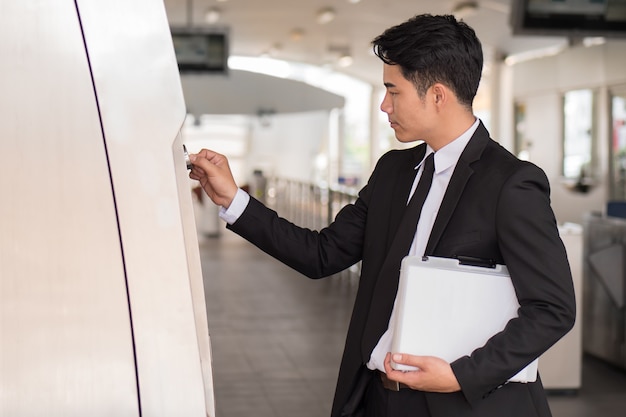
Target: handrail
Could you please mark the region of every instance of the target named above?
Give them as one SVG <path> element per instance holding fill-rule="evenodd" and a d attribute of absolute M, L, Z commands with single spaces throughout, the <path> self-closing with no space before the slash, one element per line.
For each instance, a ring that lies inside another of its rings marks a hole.
<path fill-rule="evenodd" d="M 260 194 L 264 196 L 266 205 L 278 212 L 280 216 L 300 226 L 315 230 L 319 230 L 327 226 L 332 222 L 339 211 L 346 205 L 354 202 L 357 198 L 357 192 L 354 188 L 341 186 L 329 187 L 290 179 L 273 177 L 267 180 L 267 188 Z M 360 272 L 360 262 L 338 274 L 344 276 L 358 276 Z"/>

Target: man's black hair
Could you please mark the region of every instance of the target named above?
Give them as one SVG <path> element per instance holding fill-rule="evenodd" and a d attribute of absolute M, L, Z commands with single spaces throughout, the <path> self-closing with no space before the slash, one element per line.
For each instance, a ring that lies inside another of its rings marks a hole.
<path fill-rule="evenodd" d="M 450 15 L 435 16 L 428 14 L 422 14 L 414 17 L 403 23 L 388 29 L 372 41 L 375 54 L 386 64 L 399 66 L 404 77 L 415 85 L 421 98 L 434 83 L 442 83 L 453 91 L 461 103 L 471 108 L 473 100 L 476 94 L 482 73 L 483 57 L 481 44 L 472 28 Z"/>

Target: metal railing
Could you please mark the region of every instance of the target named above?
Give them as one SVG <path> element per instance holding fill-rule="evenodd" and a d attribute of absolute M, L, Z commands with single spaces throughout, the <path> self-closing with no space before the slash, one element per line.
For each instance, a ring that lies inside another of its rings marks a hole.
<path fill-rule="evenodd" d="M 349 187 L 327 187 L 295 180 L 280 178 L 272 178 L 268 180 L 265 195 L 265 203 L 282 217 L 300 226 L 315 230 L 319 230 L 331 223 L 339 211 L 346 205 L 354 202 L 357 197 L 357 190 Z M 342 276 L 358 277 L 360 270 L 360 262 L 338 274 Z"/>

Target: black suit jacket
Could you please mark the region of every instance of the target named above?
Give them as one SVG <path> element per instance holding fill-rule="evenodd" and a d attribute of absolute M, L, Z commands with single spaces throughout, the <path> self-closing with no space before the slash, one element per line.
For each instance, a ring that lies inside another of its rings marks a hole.
<path fill-rule="evenodd" d="M 485 346 L 451 364 L 463 391 L 450 394 L 424 393 L 433 417 L 491 416 L 548 417 L 550 413 L 540 378 L 536 383 L 504 383 L 508 379 L 545 351 L 572 328 L 575 317 L 574 291 L 568 261 L 550 204 L 548 180 L 542 170 L 530 163 L 519 160 L 491 139 L 481 123 L 460 157 L 437 215 L 426 249 L 426 255 L 453 258 L 460 255 L 491 259 L 508 267 L 520 304 L 519 317 L 510 321 L 504 330 L 490 339 Z M 390 151 L 381 157 L 367 184 L 360 192 L 356 202 L 343 208 L 331 225 L 317 232 L 295 226 L 253 199 L 239 219 L 230 228 L 269 254 L 311 278 L 325 278 L 362 260 L 361 276 L 339 374 L 332 413 L 332 417 L 339 417 L 352 391 L 360 369 L 369 360 L 370 346 L 363 348 L 362 337 L 376 280 L 391 279 L 397 288 L 398 277 L 378 276 L 402 216 L 415 174 L 414 168 L 423 158 L 427 146 L 422 144 L 410 149 Z M 393 302 L 391 298 L 383 311 L 373 312 L 390 316 Z"/>

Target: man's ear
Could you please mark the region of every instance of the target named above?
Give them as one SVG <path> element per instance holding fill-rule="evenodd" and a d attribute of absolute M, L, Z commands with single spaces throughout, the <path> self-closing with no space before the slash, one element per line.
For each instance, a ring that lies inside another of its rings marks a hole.
<path fill-rule="evenodd" d="M 442 83 L 436 83 L 431 87 L 433 96 L 434 103 L 439 106 L 443 105 L 449 98 L 450 91 Z"/>

